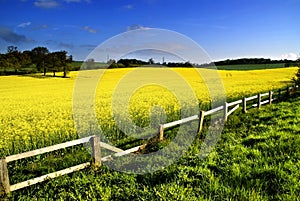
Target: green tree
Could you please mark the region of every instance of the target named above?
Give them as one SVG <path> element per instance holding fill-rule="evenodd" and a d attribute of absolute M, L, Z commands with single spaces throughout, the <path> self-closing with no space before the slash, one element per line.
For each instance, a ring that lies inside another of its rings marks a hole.
<path fill-rule="evenodd" d="M 5 63 L 6 67 L 15 69 L 16 74 L 19 70 L 19 69 L 28 65 L 31 63 L 31 60 L 29 56 L 28 55 L 17 50 L 17 47 L 11 46 L 10 46 L 6 49 L 8 49 L 7 53 L 5 57 L 6 61 Z"/>
<path fill-rule="evenodd" d="M 18 51 L 16 46 L 8 46 L 7 49 L 7 53 L 11 53 L 17 51 Z"/>
<path fill-rule="evenodd" d="M 35 64 L 38 71 L 41 71 L 42 68 L 44 71 L 44 76 L 46 73 L 45 60 L 48 53 L 49 55 L 49 50 L 45 47 L 37 47 L 33 49 L 32 49 L 30 54 L 29 52 L 29 54 L 31 58 L 32 62 L 33 63 Z"/>
<path fill-rule="evenodd" d="M 45 68 L 46 68 L 53 72 L 53 76 L 55 77 L 57 72 L 63 71 L 64 73 L 63 77 L 66 77 L 68 70 L 69 72 L 71 61 L 72 63 L 72 56 L 67 56 L 67 52 L 65 51 L 60 51 L 58 52 L 54 52 L 47 54 L 47 55 L 45 59 Z M 45 76 L 45 73 L 44 74 Z"/>
<path fill-rule="evenodd" d="M 63 67 L 63 73 L 64 71 L 63 77 L 66 78 L 67 76 L 67 72 L 68 74 L 70 67 L 71 69 L 71 64 L 73 60 L 73 58 L 71 54 L 70 56 L 66 56 L 65 65 Z"/>
<path fill-rule="evenodd" d="M 58 71 L 59 60 L 57 55 L 54 51 L 53 53 L 50 53 L 46 55 L 44 63 L 44 77 L 46 74 L 46 69 L 48 69 L 53 72 L 53 77 L 57 76 L 56 75 L 57 70 Z"/>
<path fill-rule="evenodd" d="M 298 58 L 297 61 L 298 66 L 298 70 L 294 78 L 293 77 L 293 81 L 294 81 L 296 85 L 300 85 L 300 58 Z"/>
<path fill-rule="evenodd" d="M 154 64 L 154 59 L 152 58 L 150 58 L 148 62 L 150 65 L 153 64 Z"/>
<path fill-rule="evenodd" d="M 6 70 L 10 67 L 10 63 L 8 62 L 7 55 L 5 54 L 0 54 L 0 68 L 3 69 L 3 72 L 6 73 Z"/>

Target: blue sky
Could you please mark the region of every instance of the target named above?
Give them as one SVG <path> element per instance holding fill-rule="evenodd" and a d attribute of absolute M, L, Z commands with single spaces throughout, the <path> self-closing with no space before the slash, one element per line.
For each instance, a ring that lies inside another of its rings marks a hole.
<path fill-rule="evenodd" d="M 37 46 L 46 46 L 50 51 L 65 50 L 77 60 L 84 60 L 94 48 L 108 39 L 123 32 L 139 28 L 157 28 L 171 30 L 185 35 L 199 44 L 209 55 L 214 60 L 228 59 L 246 57 L 262 57 L 276 59 L 288 58 L 295 59 L 300 52 L 300 0 L 177 0 L 53 0 L 0 0 L 1 11 L 0 16 L 0 52 L 5 54 L 7 46 L 12 45 L 18 46 L 19 50 L 31 49 Z"/>

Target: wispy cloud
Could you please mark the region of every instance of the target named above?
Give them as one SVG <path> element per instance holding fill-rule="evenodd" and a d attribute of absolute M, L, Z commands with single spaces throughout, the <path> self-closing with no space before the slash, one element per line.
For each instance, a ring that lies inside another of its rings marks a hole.
<path fill-rule="evenodd" d="M 96 48 L 97 46 L 98 45 L 86 44 L 82 44 L 84 45 L 80 45 L 80 47 L 85 48 Z"/>
<path fill-rule="evenodd" d="M 90 0 L 64 0 L 64 2 L 71 3 L 76 3 L 85 2 L 89 3 L 92 1 Z"/>
<path fill-rule="evenodd" d="M 24 28 L 31 25 L 31 22 L 25 22 L 20 24 L 19 23 L 18 27 L 23 28 Z"/>
<path fill-rule="evenodd" d="M 135 7 L 131 4 L 126 4 L 128 5 L 123 6 L 123 8 L 130 10 L 134 8 Z"/>
<path fill-rule="evenodd" d="M 36 27 L 36 29 L 48 29 L 50 27 L 46 24 L 42 24 L 42 25 Z"/>
<path fill-rule="evenodd" d="M 48 40 L 44 41 L 45 44 L 50 46 L 60 48 L 62 49 L 73 50 L 75 46 L 74 44 L 66 42 L 62 42 L 54 40 Z"/>
<path fill-rule="evenodd" d="M 86 49 L 86 50 L 90 51 L 94 50 L 97 46 L 98 45 L 84 44 L 79 46 L 81 50 L 82 49 Z"/>
<path fill-rule="evenodd" d="M 74 45 L 69 43 L 60 42 L 58 45 L 59 47 L 69 49 L 73 49 L 74 47 Z"/>
<path fill-rule="evenodd" d="M 35 6 L 41 8 L 47 9 L 56 8 L 60 6 L 58 2 L 54 0 L 36 0 L 34 3 Z"/>
<path fill-rule="evenodd" d="M 147 27 L 137 24 L 129 26 L 128 26 L 126 30 L 128 31 L 142 29 L 149 29 L 149 27 Z"/>
<path fill-rule="evenodd" d="M 34 41 L 30 39 L 23 35 L 20 35 L 5 27 L 1 27 L 0 25 L 0 39 L 1 39 L 9 43 L 16 44 L 18 44 L 28 42 L 32 42 Z"/>
<path fill-rule="evenodd" d="M 93 29 L 92 28 L 88 26 L 85 26 L 80 29 L 88 32 L 91 33 L 97 33 L 97 30 Z"/>
<path fill-rule="evenodd" d="M 297 54 L 295 53 L 289 53 L 281 55 L 282 59 L 295 60 L 297 60 L 299 58 Z"/>
<path fill-rule="evenodd" d="M 229 27 L 220 25 L 211 25 L 210 27 L 212 28 L 221 30 L 225 30 L 229 29 Z"/>

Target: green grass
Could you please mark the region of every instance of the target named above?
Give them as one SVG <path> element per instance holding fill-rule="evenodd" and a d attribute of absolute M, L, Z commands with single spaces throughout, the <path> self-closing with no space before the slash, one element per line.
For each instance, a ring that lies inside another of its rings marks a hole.
<path fill-rule="evenodd" d="M 283 102 L 274 104 L 270 106 L 264 106 L 261 110 L 253 109 L 249 110 L 247 114 L 242 114 L 240 110 L 230 116 L 216 147 L 207 158 L 201 160 L 198 156 L 204 133 L 197 138 L 187 153 L 174 164 L 160 171 L 150 174 L 141 175 L 120 173 L 109 169 L 103 166 L 98 170 L 88 169 L 68 175 L 14 192 L 9 196 L 9 200 L 294 200 L 299 200 L 300 194 L 300 104 L 299 97 Z M 55 157 L 48 154 L 44 160 L 35 159 L 26 166 L 32 173 L 35 169 L 32 164 L 39 161 L 45 172 Z M 73 153 L 74 158 L 80 157 L 85 158 L 84 149 L 79 148 L 73 152 L 69 150 L 67 156 L 60 156 L 65 158 L 64 165 L 75 162 L 70 159 Z M 16 170 L 11 163 L 9 167 L 14 182 L 22 178 L 22 170 Z M 28 161 L 17 163 L 21 167 Z M 169 139 L 157 146 L 164 146 Z"/>

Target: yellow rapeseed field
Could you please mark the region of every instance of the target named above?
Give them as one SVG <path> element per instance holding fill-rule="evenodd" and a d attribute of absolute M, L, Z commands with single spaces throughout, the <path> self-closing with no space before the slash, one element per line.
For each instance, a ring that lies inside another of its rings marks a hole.
<path fill-rule="evenodd" d="M 71 72 L 68 79 L 45 77 L 39 75 L 25 76 L 0 76 L 0 155 L 9 155 L 77 138 L 72 113 L 72 103 L 74 84 L 79 72 Z M 162 112 L 161 108 L 165 110 L 167 120 L 174 120 L 178 118 L 178 113 L 182 107 L 181 102 L 178 98 L 187 99 L 194 103 L 199 100 L 204 103 L 210 100 L 207 88 L 203 81 L 208 78 L 202 78 L 194 69 L 182 68 L 171 69 L 155 68 L 147 68 L 143 69 L 114 69 L 106 70 L 99 82 L 95 98 L 96 107 L 95 109 L 100 125 L 107 130 L 111 129 L 110 134 L 115 130 L 113 114 L 119 110 L 124 110 L 124 115 L 139 125 L 144 126 L 149 124 L 149 110 L 155 110 Z M 283 68 L 279 69 L 244 71 L 218 71 L 227 95 L 230 99 L 283 87 L 289 83 L 298 68 Z M 210 76 L 208 72 L 203 72 L 205 76 Z M 97 71 L 87 71 L 91 74 Z M 152 107 L 156 105 L 160 107 Z"/>

